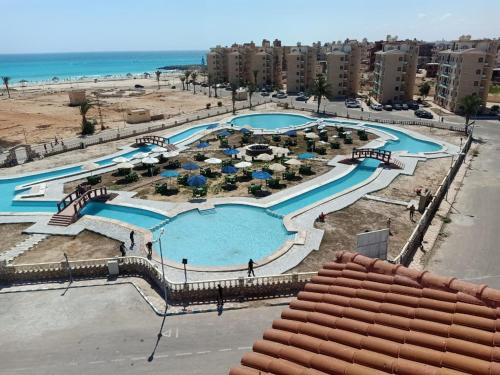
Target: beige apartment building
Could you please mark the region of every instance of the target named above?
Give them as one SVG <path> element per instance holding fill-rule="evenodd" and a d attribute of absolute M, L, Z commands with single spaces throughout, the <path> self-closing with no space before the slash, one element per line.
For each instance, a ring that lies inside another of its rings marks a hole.
<path fill-rule="evenodd" d="M 327 67 L 327 81 L 330 86 L 331 94 L 333 98 L 355 97 L 358 92 L 360 87 L 360 75 L 361 49 L 358 41 L 347 41 L 342 44 L 331 45 L 326 55 Z"/>
<path fill-rule="evenodd" d="M 396 103 L 414 99 L 413 98 L 418 57 L 418 46 L 416 41 L 393 41 L 384 43 L 382 50 L 375 53 L 375 63 L 373 81 L 372 96 L 380 103 L 385 104 Z"/>
<path fill-rule="evenodd" d="M 259 47 L 252 42 L 239 45 L 235 44 L 230 47 L 224 47 L 218 46 L 211 49 L 207 56 L 207 66 L 208 73 L 214 81 L 219 83 L 228 82 L 243 85 L 248 82 L 253 82 L 261 89 L 264 85 L 275 86 L 281 86 L 282 82 L 283 51 L 280 40 L 275 40 L 272 45 L 269 41 L 263 40 L 262 45 Z"/>
<path fill-rule="evenodd" d="M 436 89 L 434 97 L 434 102 L 440 106 L 454 112 L 459 112 L 462 99 L 466 96 L 473 95 L 478 95 L 482 100 L 484 105 L 486 104 L 493 68 L 498 47 L 498 40 L 471 40 L 470 37 L 463 37 L 452 44 L 450 49 L 439 52 L 436 61 L 439 65 L 437 74 Z"/>
<path fill-rule="evenodd" d="M 317 59 L 317 49 L 313 47 L 298 45 L 290 48 L 290 52 L 286 56 L 287 78 L 287 92 L 290 93 L 304 92 L 312 88 L 315 77 L 316 79 Z"/>

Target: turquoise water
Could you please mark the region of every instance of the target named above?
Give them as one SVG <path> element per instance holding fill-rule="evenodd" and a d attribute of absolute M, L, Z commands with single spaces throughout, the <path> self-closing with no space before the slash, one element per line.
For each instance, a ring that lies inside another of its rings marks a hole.
<path fill-rule="evenodd" d="M 403 132 L 385 127 L 377 125 L 369 125 L 365 124 L 366 127 L 382 130 L 395 136 L 398 137 L 398 140 L 391 140 L 386 143 L 381 149 L 394 152 L 399 151 L 407 151 L 410 153 L 435 152 L 441 150 L 442 146 L 436 143 L 415 138 Z"/>
<path fill-rule="evenodd" d="M 347 189 L 369 178 L 375 171 L 380 162 L 380 161 L 373 159 L 366 159 L 356 167 L 356 168 L 346 175 L 336 180 L 316 188 L 298 196 L 286 200 L 269 208 L 272 209 L 271 210 L 282 215 L 286 215 L 290 213 L 301 209 L 320 200 L 324 199 Z"/>
<path fill-rule="evenodd" d="M 206 51 L 161 51 L 139 52 L 101 52 L 67 53 L 27 54 L 0 54 L 0 71 L 2 76 L 10 76 L 12 85 L 22 80 L 26 80 L 30 82 L 47 81 L 57 76 L 60 80 L 111 75 L 141 74 L 145 72 L 152 72 L 165 65 L 181 65 L 200 64 L 202 58 L 206 55 Z"/>
<path fill-rule="evenodd" d="M 199 266 L 219 266 L 241 264 L 246 264 L 250 258 L 257 260 L 265 257 L 276 251 L 287 240 L 294 236 L 286 230 L 281 219 L 267 214 L 265 209 L 251 206 L 227 204 L 216 206 L 214 210 L 202 212 L 194 210 L 183 213 L 175 217 L 165 225 L 165 233 L 162 239 L 162 249 L 166 257 L 178 263 L 184 258 L 188 259 L 189 264 Z M 158 239 L 158 230 L 153 236 Z M 156 250 L 160 251 L 157 245 Z"/>
<path fill-rule="evenodd" d="M 199 132 L 205 130 L 209 127 L 216 124 L 217 123 L 212 123 L 214 124 L 206 124 L 188 129 L 179 133 L 167 138 L 168 143 L 173 144 L 178 143 L 185 140 L 186 139 Z"/>
<path fill-rule="evenodd" d="M 82 211 L 82 215 L 93 215 L 125 222 L 147 229 L 150 229 L 159 224 L 167 218 L 166 216 L 150 211 L 133 207 L 127 207 L 118 205 L 108 204 L 97 202 L 89 202 Z"/>
<path fill-rule="evenodd" d="M 305 116 L 292 114 L 272 113 L 266 114 L 255 114 L 239 116 L 230 121 L 233 125 L 238 126 L 250 125 L 251 127 L 256 128 L 271 130 L 286 127 L 303 125 L 308 122 L 312 121 L 311 119 Z"/>

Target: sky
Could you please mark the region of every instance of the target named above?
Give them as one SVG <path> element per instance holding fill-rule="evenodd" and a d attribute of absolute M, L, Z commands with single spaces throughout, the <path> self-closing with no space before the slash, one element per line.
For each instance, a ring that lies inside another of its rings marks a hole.
<path fill-rule="evenodd" d="M 263 38 L 271 40 L 278 38 L 285 44 L 321 42 L 368 37 L 368 41 L 384 39 L 387 34 L 396 35 L 401 39 L 407 38 L 431 41 L 444 39 L 451 40 L 463 34 L 470 34 L 475 38 L 500 37 L 500 0 L 410 0 L 406 1 L 380 0 L 353 0 L 349 1 L 327 0 L 254 0 L 250 1 L 236 0 L 89 0 L 79 1 L 57 0 L 0 0 L 0 7 L 2 14 L 0 25 L 0 53 L 30 53 L 100 51 L 205 50 L 213 46 L 252 41 L 260 43 Z"/>

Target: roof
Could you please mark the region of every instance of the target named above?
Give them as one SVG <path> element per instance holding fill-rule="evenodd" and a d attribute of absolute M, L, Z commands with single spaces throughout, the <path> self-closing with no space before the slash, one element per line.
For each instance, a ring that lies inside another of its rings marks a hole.
<path fill-rule="evenodd" d="M 492 288 L 405 267 L 354 253 L 341 252 L 335 262 L 327 263 L 281 314 L 281 319 L 273 321 L 272 328 L 264 332 L 263 339 L 254 343 L 253 352 L 243 355 L 240 367 L 231 369 L 230 375 L 274 374 L 287 375 L 322 375 L 326 374 L 361 375 L 397 374 L 404 375 L 487 375 L 500 374 L 500 291 Z"/>

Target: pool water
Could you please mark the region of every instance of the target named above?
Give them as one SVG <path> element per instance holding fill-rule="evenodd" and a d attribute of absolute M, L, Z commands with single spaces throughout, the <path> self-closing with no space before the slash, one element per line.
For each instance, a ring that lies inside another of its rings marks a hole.
<path fill-rule="evenodd" d="M 89 202 L 83 209 L 81 212 L 82 215 L 93 215 L 125 222 L 147 229 L 151 229 L 164 221 L 167 217 L 163 215 L 147 210 L 133 207 L 129 207 L 98 202 Z"/>
<path fill-rule="evenodd" d="M 165 233 L 162 239 L 162 249 L 165 257 L 179 263 L 184 258 L 188 259 L 189 264 L 197 266 L 222 266 L 242 264 L 246 264 L 250 258 L 257 260 L 265 257 L 276 251 L 287 240 L 293 238 L 293 233 L 288 232 L 284 226 L 281 218 L 268 214 L 265 209 L 253 206 L 230 204 L 224 204 L 207 211 L 192 210 L 178 215 L 170 220 L 165 226 Z M 159 229 L 154 232 L 154 237 L 158 238 Z M 159 245 L 154 248 L 159 252 Z"/>
<path fill-rule="evenodd" d="M 243 115 L 236 117 L 231 120 L 231 123 L 236 126 L 241 126 L 248 125 L 254 128 L 273 130 L 280 128 L 303 125 L 314 120 L 305 116 L 293 114 L 271 113 L 267 113 L 265 114 L 257 114 Z"/>
<path fill-rule="evenodd" d="M 173 144 L 181 142 L 192 136 L 213 126 L 217 124 L 215 123 L 211 124 L 206 124 L 199 126 L 194 127 L 183 131 L 165 139 L 169 142 L 167 143 Z"/>
<path fill-rule="evenodd" d="M 371 125 L 365 125 L 366 127 L 381 130 L 386 132 L 397 137 L 399 140 L 389 140 L 381 149 L 394 152 L 399 151 L 406 151 L 410 153 L 435 152 L 441 150 L 442 146 L 436 143 L 416 138 L 409 135 L 403 132 L 382 126 L 369 124 Z"/>

